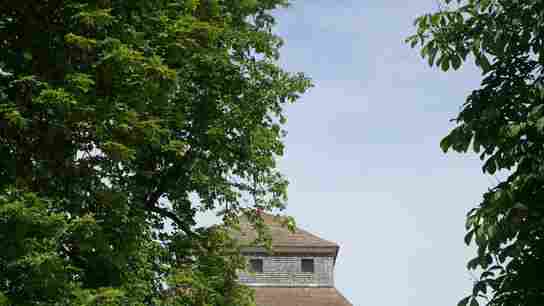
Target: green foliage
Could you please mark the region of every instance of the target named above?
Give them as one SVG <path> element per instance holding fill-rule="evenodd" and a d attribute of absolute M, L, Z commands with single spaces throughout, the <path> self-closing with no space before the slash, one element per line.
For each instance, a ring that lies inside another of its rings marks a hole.
<path fill-rule="evenodd" d="M 286 0 L 253 0 L 39 1 L 30 5 L 23 1 L 7 0 L 0 2 L 0 230 L 0 305 L 252 305 L 252 292 L 236 283 L 236 270 L 246 266 L 236 246 L 227 234 L 228 228 L 195 229 L 195 214 L 200 211 L 217 210 L 223 215 L 226 226 L 236 226 L 239 215 L 256 216 L 258 212 L 285 208 L 287 181 L 276 168 L 276 158 L 283 154 L 284 105 L 294 101 L 312 85 L 305 75 L 286 73 L 276 65 L 282 40 L 271 32 L 275 21 L 270 11 L 288 5 Z M 258 218 L 252 218 L 260 230 Z"/>
<path fill-rule="evenodd" d="M 0 238 L 3 250 L 0 255 L 0 279 L 6 280 L 0 284 L 0 292 L 4 293 L 3 299 L 15 304 L 27 305 L 26 301 L 31 301 L 38 296 L 44 301 L 52 301 L 63 298 L 66 291 L 71 287 L 70 274 L 75 268 L 57 252 L 58 244 L 67 230 L 66 217 L 61 213 L 49 213 L 47 207 L 51 205 L 43 201 L 35 195 L 27 193 L 20 194 L 12 190 L 4 190 L 0 198 Z"/>
<path fill-rule="evenodd" d="M 421 45 L 421 55 L 428 59 L 430 65 L 440 66 L 445 72 L 451 67 L 458 69 L 464 61 L 471 57 L 482 71 L 483 79 L 480 87 L 469 95 L 456 121 L 458 125 L 440 142 L 444 152 L 452 149 L 458 152 L 466 152 L 471 148 L 481 156 L 483 173 L 492 175 L 500 171 L 507 174 L 507 178 L 485 193 L 479 206 L 469 212 L 467 218 L 465 243 L 475 242 L 478 250 L 477 256 L 468 263 L 468 269 L 481 271 L 479 280 L 474 283 L 472 294 L 461 301 L 458 305 L 476 305 L 480 302 L 495 306 L 518 305 L 542 305 L 544 301 L 544 277 L 541 272 L 544 268 L 544 104 L 543 100 L 544 36 L 544 2 L 534 0 L 505 1 L 501 0 L 471 0 L 454 2 L 450 0 L 445 2 L 440 12 L 420 16 L 416 21 L 417 33 L 406 40 L 413 46 Z"/>
<path fill-rule="evenodd" d="M 176 297 L 176 293 L 184 293 L 175 301 L 180 305 L 225 305 L 254 306 L 250 289 L 237 282 L 237 269 L 245 266 L 245 260 L 240 254 L 238 247 L 230 237 L 231 230 L 223 226 L 218 226 L 208 229 L 203 229 L 198 232 L 202 237 L 206 237 L 206 242 L 197 249 L 183 247 L 192 242 L 184 236 L 173 237 L 173 246 L 188 251 L 184 256 L 185 260 L 179 262 L 179 268 L 168 279 L 169 291 L 167 295 L 167 300 Z"/>

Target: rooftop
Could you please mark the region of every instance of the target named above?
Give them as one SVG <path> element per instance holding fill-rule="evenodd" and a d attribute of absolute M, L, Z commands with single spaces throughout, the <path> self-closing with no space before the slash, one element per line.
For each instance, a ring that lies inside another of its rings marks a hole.
<path fill-rule="evenodd" d="M 309 232 L 296 227 L 294 231 L 290 231 L 287 227 L 283 225 L 284 218 L 263 213 L 262 217 L 264 222 L 269 228 L 272 240 L 272 248 L 275 253 L 294 253 L 317 254 L 330 254 L 336 257 L 339 247 L 336 243 L 323 239 Z M 247 222 L 241 222 L 240 227 L 240 231 L 237 235 L 241 242 L 249 244 L 256 239 L 256 230 Z M 258 247 L 247 247 L 248 251 L 255 249 L 257 252 Z"/>
<path fill-rule="evenodd" d="M 256 304 L 260 306 L 304 306 L 308 305 L 315 306 L 352 306 L 345 297 L 334 288 L 293 288 L 271 287 L 255 287 L 255 294 Z"/>

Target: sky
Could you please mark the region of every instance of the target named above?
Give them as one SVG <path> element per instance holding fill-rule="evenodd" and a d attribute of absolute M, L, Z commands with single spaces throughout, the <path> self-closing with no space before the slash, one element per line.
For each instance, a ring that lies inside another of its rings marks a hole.
<path fill-rule="evenodd" d="M 480 161 L 476 155 L 443 154 L 438 143 L 454 125 L 451 121 L 457 114 L 467 94 L 479 84 L 480 74 L 471 62 L 459 71 L 445 73 L 430 67 L 403 40 L 414 31 L 413 21 L 418 15 L 436 10 L 437 0 L 404 1 L 382 0 L 297 0 L 291 7 L 277 12 L 278 25 L 276 31 L 286 41 L 282 51 L 281 65 L 288 71 L 305 73 L 313 79 L 315 86 L 296 103 L 286 108 L 288 118 L 285 156 L 280 161 L 281 168 L 290 180 L 288 214 L 296 217 L 298 226 L 341 245 L 335 273 L 336 286 L 355 306 L 372 305 L 419 306 L 454 305 L 467 294 L 472 282 L 472 275 L 464 268 L 467 261 L 474 251 L 463 244 L 465 213 L 480 202 L 482 193 L 494 184 L 494 178 L 483 176 Z"/>

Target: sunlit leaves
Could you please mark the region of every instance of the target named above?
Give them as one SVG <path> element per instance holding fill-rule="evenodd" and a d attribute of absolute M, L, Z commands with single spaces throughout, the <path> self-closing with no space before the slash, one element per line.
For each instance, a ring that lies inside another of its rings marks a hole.
<path fill-rule="evenodd" d="M 20 112 L 15 109 L 6 109 L 1 113 L 3 113 L 3 117 L 7 120 L 8 123 L 20 129 L 24 128 L 26 121 L 24 117 L 22 116 Z"/>
<path fill-rule="evenodd" d="M 74 17 L 79 19 L 80 22 L 87 27 L 92 28 L 99 28 L 112 25 L 115 19 L 111 14 L 111 8 L 94 9 L 84 10 L 76 14 Z"/>
<path fill-rule="evenodd" d="M 74 73 L 66 76 L 66 79 L 69 84 L 75 89 L 76 89 L 83 94 L 87 93 L 92 89 L 95 84 L 95 80 L 88 75 L 89 74 L 79 73 Z"/>
<path fill-rule="evenodd" d="M 276 158 L 284 152 L 285 104 L 295 102 L 312 84 L 305 75 L 284 72 L 277 64 L 282 39 L 274 34 L 272 10 L 288 3 L 284 0 L 256 1 L 177 0 L 173 1 L 68 1 L 58 5 L 50 1 L 37 2 L 31 7 L 19 1 L 0 2 L 0 29 L 7 33 L 0 43 L 0 166 L 0 188 L 14 186 L 20 192 L 29 192 L 50 205 L 38 210 L 40 215 L 24 212 L 36 224 L 52 215 L 62 216 L 63 223 L 56 225 L 62 234 L 36 226 L 30 237 L 42 243 L 38 236 L 57 235 L 43 244 L 43 253 L 30 258 L 39 271 L 61 271 L 65 295 L 34 295 L 25 302 L 43 305 L 146 305 L 152 302 L 156 305 L 251 305 L 251 292 L 236 284 L 236 270 L 244 264 L 233 244 L 225 235 L 194 229 L 196 211 L 220 211 L 233 227 L 238 216 L 256 209 L 268 211 L 285 208 L 287 181 L 277 169 Z M 193 289 L 168 291 L 163 285 L 176 274 L 186 277 L 178 280 Z M 0 290 L 11 303 L 18 298 L 9 282 L 0 282 Z M 47 273 L 28 272 L 20 272 L 21 277 L 33 276 L 36 284 L 48 281 Z M 42 287 L 23 282 L 18 288 L 21 297 Z M 12 218 L 21 226 L 24 220 Z"/>
<path fill-rule="evenodd" d="M 39 96 L 33 102 L 37 104 L 42 104 L 47 107 L 61 106 L 66 107 L 77 104 L 78 103 L 74 96 L 66 91 L 62 88 L 56 89 L 46 89 L 41 91 Z"/>
<path fill-rule="evenodd" d="M 0 279 L 10 279 L 17 294 L 9 297 L 12 303 L 18 304 L 24 302 L 33 295 L 39 295 L 45 300 L 51 300 L 65 296 L 65 290 L 69 289 L 70 267 L 61 255 L 56 252 L 67 227 L 67 216 L 61 213 L 47 213 L 48 203 L 44 202 L 34 194 L 26 193 L 20 193 L 14 190 L 3 190 L 0 199 L 0 238 L 2 250 L 0 254 L 0 263 L 3 267 L 0 271 Z M 44 280 L 39 283 L 35 283 L 35 279 Z M 0 289 L 5 292 L 6 288 L 2 285 Z"/>
<path fill-rule="evenodd" d="M 64 39 L 67 44 L 73 45 L 85 50 L 91 50 L 95 48 L 97 43 L 96 39 L 89 38 L 71 33 L 65 35 Z"/>
<path fill-rule="evenodd" d="M 120 143 L 112 142 L 111 141 L 104 143 L 101 147 L 101 148 L 108 156 L 110 158 L 116 161 L 130 160 L 134 158 L 135 156 L 135 150 L 128 147 Z"/>

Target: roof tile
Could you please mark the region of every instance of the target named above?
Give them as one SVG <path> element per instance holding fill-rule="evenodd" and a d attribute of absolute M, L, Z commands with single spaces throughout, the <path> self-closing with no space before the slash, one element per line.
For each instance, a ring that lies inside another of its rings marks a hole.
<path fill-rule="evenodd" d="M 352 304 L 334 288 L 306 288 L 268 287 L 255 287 L 255 292 L 256 304 L 259 306 L 352 306 Z"/>
<path fill-rule="evenodd" d="M 282 225 L 282 218 L 266 214 L 263 214 L 264 223 L 269 226 L 270 232 L 272 239 L 272 247 L 317 247 L 338 248 L 338 246 L 335 242 L 328 241 L 299 228 L 296 228 L 294 232 L 291 232 L 287 227 Z M 240 226 L 241 230 L 240 239 L 243 241 L 251 242 L 255 240 L 256 236 L 256 232 L 248 222 L 241 222 Z"/>

